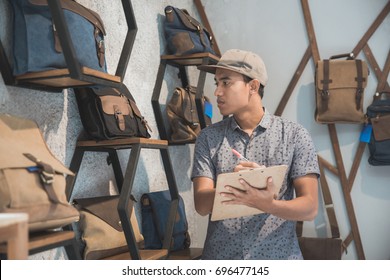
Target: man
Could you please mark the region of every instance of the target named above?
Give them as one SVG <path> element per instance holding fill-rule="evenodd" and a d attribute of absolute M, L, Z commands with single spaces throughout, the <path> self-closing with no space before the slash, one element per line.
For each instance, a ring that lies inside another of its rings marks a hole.
<path fill-rule="evenodd" d="M 266 69 L 262 59 L 257 55 L 251 52 L 233 49 L 226 52 L 216 65 L 202 66 L 198 68 L 215 74 L 216 89 L 214 94 L 221 114 L 229 117 L 202 130 L 196 141 L 192 177 L 196 211 L 201 215 L 211 214 L 215 195 L 222 195 L 227 208 L 231 204 L 239 204 L 260 209 L 265 213 L 256 215 L 213 222 L 209 221 L 207 235 L 204 247 L 203 259 L 302 259 L 295 231 L 296 220 L 313 220 L 317 214 L 318 202 L 318 183 L 319 171 L 316 152 L 311 137 L 305 128 L 298 124 L 270 114 L 263 106 L 262 101 L 263 92 L 268 80 Z M 273 186 L 272 178 L 267 178 L 267 189 L 256 189 L 245 182 L 241 182 L 245 192 L 226 185 L 226 192 L 216 194 L 214 188 L 218 174 L 263 166 L 273 166 L 283 164 L 288 165 L 286 176 L 277 198 L 272 192 Z M 233 148 L 250 161 L 241 161 L 232 153 Z"/>

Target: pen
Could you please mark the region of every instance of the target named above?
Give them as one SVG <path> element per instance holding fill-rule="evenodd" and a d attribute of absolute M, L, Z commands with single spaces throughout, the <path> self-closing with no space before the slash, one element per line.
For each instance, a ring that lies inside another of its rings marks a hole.
<path fill-rule="evenodd" d="M 234 149 L 232 149 L 233 154 L 235 155 L 240 159 L 244 161 L 250 162 L 249 161 L 249 160 L 242 155 L 237 151 Z"/>

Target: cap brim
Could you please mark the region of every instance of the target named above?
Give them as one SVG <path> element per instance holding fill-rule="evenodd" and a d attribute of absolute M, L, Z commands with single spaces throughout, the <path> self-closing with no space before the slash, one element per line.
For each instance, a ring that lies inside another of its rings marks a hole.
<path fill-rule="evenodd" d="M 215 74 L 217 68 L 218 69 L 223 69 L 232 71 L 240 74 L 247 75 L 247 74 L 237 69 L 232 67 L 228 67 L 219 65 L 201 65 L 197 67 L 200 70 L 205 71 L 210 73 Z"/>

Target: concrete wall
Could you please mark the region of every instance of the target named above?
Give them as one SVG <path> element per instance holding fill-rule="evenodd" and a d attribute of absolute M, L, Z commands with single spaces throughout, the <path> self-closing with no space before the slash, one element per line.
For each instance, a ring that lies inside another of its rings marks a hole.
<path fill-rule="evenodd" d="M 202 0 L 221 51 L 233 48 L 247 49 L 260 53 L 268 68 L 270 80 L 266 90 L 264 101 L 268 110 L 274 112 L 308 44 L 300 1 L 230 0 Z M 60 94 L 6 86 L 0 77 L 0 112 L 30 118 L 38 123 L 51 150 L 65 165 L 69 166 L 78 135 L 82 130 L 73 90 L 65 90 Z M 140 109 L 153 129 L 152 138 L 159 137 L 151 105 L 151 97 L 157 73 L 160 55 L 166 53 L 162 27 L 164 7 L 170 5 L 186 9 L 195 17 L 199 17 L 192 0 L 152 1 L 132 0 L 138 28 L 138 32 L 124 81 L 134 96 Z M 352 193 L 355 209 L 363 244 L 367 259 L 390 259 L 390 221 L 385 217 L 390 211 L 390 191 L 388 181 L 389 167 L 372 167 L 367 164 L 367 150 L 362 160 Z M 352 50 L 387 1 L 383 0 L 361 0 L 323 1 L 309 0 L 322 58 Z M 314 122 L 314 105 L 313 65 L 311 61 L 302 76 L 283 115 L 287 118 L 301 122 L 312 134 L 319 153 L 331 162 L 334 162 L 326 126 L 319 125 Z M 197 215 L 194 210 L 190 177 L 193 145 L 169 147 L 170 152 L 180 193 L 185 201 L 193 247 L 202 247 L 208 218 Z M 108 71 L 114 74 L 126 30 L 126 25 L 120 1 L 103 1 L 79 0 L 82 4 L 98 12 L 104 20 L 108 34 L 106 38 Z M 98 153 L 87 153 L 75 187 L 74 197 L 84 197 L 114 193 L 115 189 L 110 182 L 114 180 L 113 173 L 106 163 L 106 156 Z M 134 197 L 139 198 L 144 192 L 165 189 L 167 185 L 159 151 L 147 150 L 142 152 L 135 180 Z M 337 126 L 347 172 L 351 166 L 361 127 L 357 125 Z M 371 40 L 370 44 L 382 68 L 390 45 L 389 35 L 390 22 L 389 15 Z M 350 229 L 338 178 L 329 178 L 342 237 L 346 237 Z M 11 41 L 11 12 L 6 0 L 0 0 L 0 37 L 9 52 Z M 161 103 L 165 104 L 175 86 L 180 85 L 176 69 L 168 67 L 162 89 Z M 323 236 L 326 230 L 324 213 L 321 211 L 314 223 L 306 223 L 305 233 L 315 236 Z M 65 259 L 62 248 L 30 257 L 37 259 Z M 371 74 L 364 104 L 369 105 L 376 86 L 376 78 Z M 214 87 L 212 78 L 209 74 L 204 92 L 212 99 Z M 189 71 L 191 84 L 196 85 L 198 71 L 192 67 Z M 356 253 L 352 243 L 344 259 L 356 259 Z M 120 156 L 124 167 L 130 151 L 123 151 Z M 214 105 L 214 121 L 221 119 Z M 138 206 L 136 210 L 139 218 Z"/>

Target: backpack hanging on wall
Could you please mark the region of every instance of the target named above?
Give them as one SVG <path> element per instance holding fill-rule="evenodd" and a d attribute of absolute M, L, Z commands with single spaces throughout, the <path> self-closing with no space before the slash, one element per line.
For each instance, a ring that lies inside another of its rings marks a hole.
<path fill-rule="evenodd" d="M 315 118 L 316 122 L 324 124 L 341 123 L 364 123 L 365 118 L 363 110 L 364 90 L 367 84 L 367 78 L 369 74 L 367 63 L 359 59 L 351 59 L 354 57 L 349 54 L 340 54 L 317 62 L 315 75 L 316 95 L 316 105 Z M 344 60 L 336 60 L 336 58 L 348 57 L 350 59 Z"/>
<path fill-rule="evenodd" d="M 368 129 L 371 131 L 372 130 L 371 136 L 369 140 L 368 145 L 370 155 L 367 161 L 372 165 L 377 166 L 386 165 L 390 165 L 390 92 L 383 92 L 385 91 L 375 94 L 372 104 L 367 107 Z"/>

